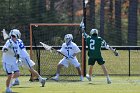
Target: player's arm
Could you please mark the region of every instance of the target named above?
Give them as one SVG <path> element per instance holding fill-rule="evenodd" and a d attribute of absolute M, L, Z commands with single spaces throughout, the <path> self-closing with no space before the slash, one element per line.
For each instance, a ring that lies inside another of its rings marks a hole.
<path fill-rule="evenodd" d="M 105 42 L 105 40 L 102 41 L 102 46 L 107 49 L 112 51 L 113 52 L 115 56 L 119 56 L 119 54 L 116 49 L 114 49 Z"/>
<path fill-rule="evenodd" d="M 10 45 L 9 41 L 8 39 L 2 49 L 2 52 L 7 52 L 10 47 L 11 43 Z"/>
<path fill-rule="evenodd" d="M 82 34 L 83 37 L 86 38 L 90 35 L 86 34 L 85 30 L 85 26 L 83 21 L 83 17 L 82 20 L 80 24 L 80 27 Z"/>

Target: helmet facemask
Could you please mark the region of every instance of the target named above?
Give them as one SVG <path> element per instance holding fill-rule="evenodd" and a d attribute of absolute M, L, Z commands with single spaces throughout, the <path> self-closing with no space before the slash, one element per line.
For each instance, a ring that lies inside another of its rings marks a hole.
<path fill-rule="evenodd" d="M 19 30 L 15 29 L 14 29 L 10 31 L 9 35 L 10 37 L 15 36 L 17 40 L 18 39 L 21 37 L 21 34 Z"/>
<path fill-rule="evenodd" d="M 65 35 L 64 39 L 66 44 L 68 45 L 72 42 L 73 38 L 72 34 L 69 34 Z"/>
<path fill-rule="evenodd" d="M 98 30 L 96 29 L 92 29 L 90 32 L 91 37 L 93 35 L 98 35 Z"/>

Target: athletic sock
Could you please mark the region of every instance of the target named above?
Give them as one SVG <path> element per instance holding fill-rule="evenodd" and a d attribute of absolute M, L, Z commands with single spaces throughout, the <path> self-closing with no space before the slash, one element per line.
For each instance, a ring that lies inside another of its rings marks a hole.
<path fill-rule="evenodd" d="M 106 77 L 109 81 L 110 79 L 109 75 L 108 74 Z"/>
<path fill-rule="evenodd" d="M 57 79 L 59 76 L 58 72 L 56 75 Z"/>
<path fill-rule="evenodd" d="M 15 78 L 15 81 L 19 81 L 19 79 L 17 78 Z"/>
<path fill-rule="evenodd" d="M 39 81 L 40 82 L 41 82 L 43 78 L 40 76 L 38 77 Z"/>

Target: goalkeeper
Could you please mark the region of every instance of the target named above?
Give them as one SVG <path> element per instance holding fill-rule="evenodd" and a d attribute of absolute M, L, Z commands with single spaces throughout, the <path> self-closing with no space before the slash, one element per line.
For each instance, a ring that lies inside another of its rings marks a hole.
<path fill-rule="evenodd" d="M 60 61 L 57 66 L 56 76 L 52 78 L 53 80 L 58 81 L 59 80 L 60 70 L 62 67 L 68 67 L 69 65 L 69 63 L 73 65 L 74 65 L 74 66 L 77 70 L 80 77 L 80 80 L 83 81 L 83 76 L 81 75 L 81 71 L 80 64 L 77 59 L 76 56 L 79 52 L 81 52 L 77 45 L 73 42 L 72 43 L 73 38 L 72 34 L 66 34 L 64 38 L 65 42 L 64 44 L 63 42 L 61 49 L 57 51 L 64 54 L 66 56 L 61 60 Z"/>
<path fill-rule="evenodd" d="M 93 29 L 90 31 L 90 35 L 92 36 L 90 36 L 85 33 L 83 33 L 84 37 L 86 38 L 86 42 L 88 47 L 88 54 L 89 58 L 88 59 L 88 65 L 90 66 L 89 69 L 89 74 L 86 75 L 86 77 L 90 82 L 91 80 L 92 73 L 93 65 L 94 67 L 96 60 L 98 64 L 101 65 L 102 68 L 105 76 L 106 76 L 107 80 L 107 83 L 110 84 L 111 84 L 111 80 L 109 76 L 108 72 L 105 66 L 105 61 L 104 61 L 102 56 L 101 53 L 101 46 L 105 47 L 105 48 L 113 51 L 116 57 L 117 55 L 118 57 L 118 52 L 107 44 L 102 38 L 98 36 L 98 31 L 97 29 Z"/>

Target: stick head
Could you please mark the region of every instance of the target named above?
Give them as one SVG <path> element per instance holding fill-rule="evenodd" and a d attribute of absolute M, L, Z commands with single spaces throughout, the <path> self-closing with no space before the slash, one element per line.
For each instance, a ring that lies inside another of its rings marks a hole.
<path fill-rule="evenodd" d="M 115 48 L 114 50 L 114 54 L 115 56 L 119 56 L 119 54 L 117 50 Z"/>
<path fill-rule="evenodd" d="M 50 46 L 42 42 L 39 43 L 46 49 L 44 50 L 48 50 L 51 51 L 52 50 L 52 46 Z"/>
<path fill-rule="evenodd" d="M 9 37 L 4 28 L 1 32 L 3 33 L 3 36 L 4 40 L 8 39 Z"/>

